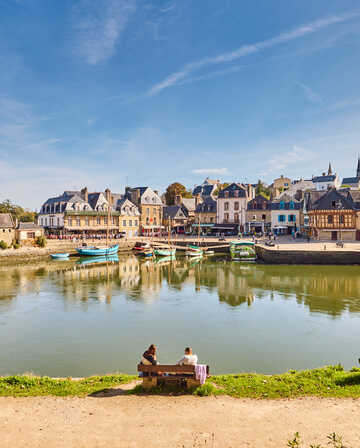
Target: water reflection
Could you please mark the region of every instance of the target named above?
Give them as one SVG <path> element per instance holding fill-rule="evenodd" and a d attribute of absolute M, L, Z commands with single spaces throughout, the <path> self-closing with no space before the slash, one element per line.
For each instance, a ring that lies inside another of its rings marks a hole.
<path fill-rule="evenodd" d="M 311 312 L 325 314 L 335 317 L 341 316 L 344 312 L 355 313 L 360 312 L 360 279 L 357 266 L 284 266 L 250 265 L 227 261 L 221 258 L 190 260 L 184 258 L 144 261 L 134 256 L 122 256 L 108 260 L 103 258 L 61 262 L 41 262 L 16 266 L 0 266 L 0 311 L 19 295 L 23 296 L 40 292 L 46 283 L 68 303 L 75 302 L 102 301 L 110 303 L 113 298 L 122 294 L 129 300 L 140 301 L 149 305 L 156 301 L 164 287 L 175 293 L 189 287 L 194 289 L 194 293 L 204 290 L 211 294 L 217 294 L 219 301 L 232 307 L 251 306 L 255 301 L 270 297 L 285 300 L 295 300 L 300 305 L 307 307 Z"/>

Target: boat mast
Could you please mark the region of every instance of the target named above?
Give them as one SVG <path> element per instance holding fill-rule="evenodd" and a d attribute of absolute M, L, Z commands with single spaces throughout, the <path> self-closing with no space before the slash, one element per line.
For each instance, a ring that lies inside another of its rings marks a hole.
<path fill-rule="evenodd" d="M 107 226 L 106 235 L 106 245 L 108 248 L 109 238 L 109 232 L 110 214 L 111 203 L 110 198 L 110 191 L 108 188 L 107 192 L 108 210 Z"/>

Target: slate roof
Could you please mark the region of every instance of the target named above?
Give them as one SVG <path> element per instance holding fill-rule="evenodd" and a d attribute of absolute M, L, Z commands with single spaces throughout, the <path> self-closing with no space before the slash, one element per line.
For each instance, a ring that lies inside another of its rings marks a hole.
<path fill-rule="evenodd" d="M 126 197 L 122 197 L 124 198 L 118 200 L 116 206 L 115 210 L 120 211 L 121 211 L 122 206 L 128 202 L 129 203 L 129 207 L 133 207 L 134 209 L 134 211 L 131 216 L 136 216 L 140 215 L 139 209 L 138 208 L 131 200 Z"/>
<path fill-rule="evenodd" d="M 186 208 L 188 212 L 192 212 L 195 211 L 195 198 L 182 198 L 182 205 Z"/>
<path fill-rule="evenodd" d="M 0 213 L 0 228 L 13 228 L 15 227 L 13 219 L 10 213 Z"/>
<path fill-rule="evenodd" d="M 248 202 L 247 206 L 247 210 L 254 210 L 253 208 L 253 204 L 256 203 L 256 204 L 260 204 L 264 202 L 266 203 L 266 209 L 264 210 L 271 210 L 271 201 L 267 199 L 267 198 L 260 194 L 253 199 Z M 257 208 L 257 210 L 261 210 L 261 208 Z"/>
<path fill-rule="evenodd" d="M 102 193 L 98 192 L 96 193 L 89 193 L 88 196 L 88 202 L 92 209 L 94 210 L 98 201 L 99 198 Z M 84 200 L 83 202 L 85 202 Z"/>
<path fill-rule="evenodd" d="M 217 209 L 217 203 L 210 195 L 209 197 L 205 197 L 202 203 L 198 204 L 195 211 L 197 213 L 216 213 Z"/>
<path fill-rule="evenodd" d="M 174 206 L 168 206 L 164 207 L 163 212 L 164 219 L 169 219 L 181 218 L 183 219 L 187 217 L 185 211 L 182 207 L 177 205 L 172 205 Z M 181 213 L 185 215 L 183 216 L 178 216 L 179 212 L 183 212 Z"/>
<path fill-rule="evenodd" d="M 43 229 L 41 228 L 43 227 L 39 226 L 33 222 L 19 222 L 18 229 L 21 230 L 38 230 Z"/>
<path fill-rule="evenodd" d="M 336 206 L 334 206 L 334 201 L 340 201 L 343 209 L 349 210 L 354 209 L 356 205 L 353 201 L 351 195 L 346 191 L 342 192 L 334 189 L 330 189 L 322 195 L 314 202 L 312 203 L 310 208 L 314 210 L 329 210 L 336 209 Z"/>
<path fill-rule="evenodd" d="M 343 178 L 342 184 L 344 185 L 349 184 L 359 184 L 360 182 L 360 177 L 351 177 L 347 178 Z"/>
<path fill-rule="evenodd" d="M 327 175 L 323 176 L 317 176 L 313 178 L 313 182 L 315 183 L 322 182 L 330 182 L 335 181 L 336 177 L 336 175 Z"/>
<path fill-rule="evenodd" d="M 199 194 L 202 196 L 211 196 L 211 194 L 215 191 L 216 187 L 216 186 L 212 184 L 207 184 L 209 185 L 200 185 L 195 187 L 192 194 L 195 196 Z"/>
<path fill-rule="evenodd" d="M 242 198 L 246 197 L 246 189 L 242 184 L 234 183 L 233 183 L 228 186 L 220 191 L 218 195 L 218 198 L 225 198 L 225 192 L 229 192 L 229 198 L 235 198 L 234 192 L 238 190 L 238 198 Z"/>

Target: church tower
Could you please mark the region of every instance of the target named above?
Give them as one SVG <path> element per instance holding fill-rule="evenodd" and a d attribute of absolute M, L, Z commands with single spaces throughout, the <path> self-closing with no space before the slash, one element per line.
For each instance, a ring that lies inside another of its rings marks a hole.
<path fill-rule="evenodd" d="M 331 162 L 329 162 L 328 174 L 329 176 L 333 174 L 332 171 Z M 360 168 L 360 166 L 357 167 Z"/>
<path fill-rule="evenodd" d="M 360 177 L 360 156 L 359 154 L 358 159 L 357 171 L 356 176 L 359 177 Z"/>

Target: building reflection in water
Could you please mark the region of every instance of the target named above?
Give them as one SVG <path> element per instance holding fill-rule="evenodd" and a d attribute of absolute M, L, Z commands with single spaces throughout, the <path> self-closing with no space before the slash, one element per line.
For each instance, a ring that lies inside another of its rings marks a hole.
<path fill-rule="evenodd" d="M 312 312 L 326 314 L 335 318 L 345 312 L 360 313 L 360 279 L 357 266 L 292 266 L 246 265 L 217 258 L 196 260 L 188 260 L 182 257 L 172 260 L 142 260 L 132 255 L 119 257 L 118 261 L 109 263 L 78 265 L 72 260 L 63 263 L 46 261 L 26 264 L 17 266 L 5 265 L 0 266 L 0 310 L 9 306 L 16 297 L 39 293 L 44 289 L 49 288 L 58 292 L 64 299 L 66 303 L 82 303 L 85 310 L 89 301 L 101 301 L 110 304 L 114 297 L 125 295 L 126 299 L 151 304 L 159 298 L 164 287 L 176 293 L 192 285 L 195 294 L 201 290 L 218 295 L 219 301 L 232 307 L 244 305 L 250 306 L 257 300 L 268 298 L 272 300 L 294 300 L 307 308 Z"/>

